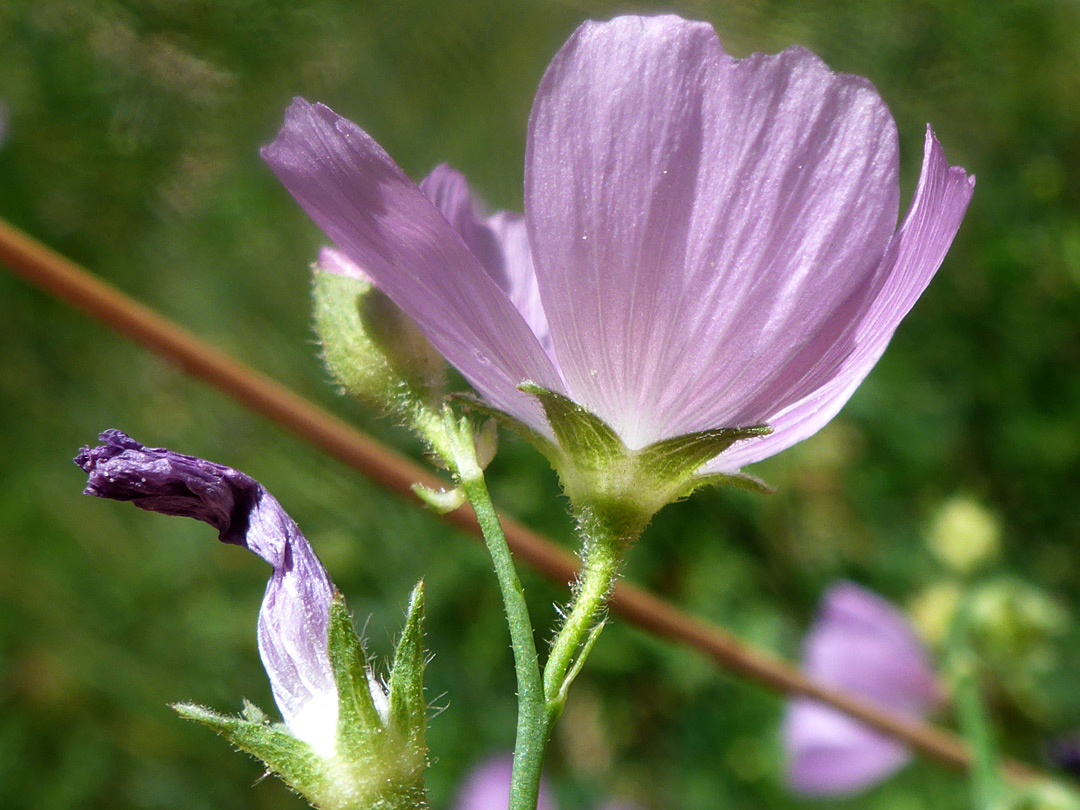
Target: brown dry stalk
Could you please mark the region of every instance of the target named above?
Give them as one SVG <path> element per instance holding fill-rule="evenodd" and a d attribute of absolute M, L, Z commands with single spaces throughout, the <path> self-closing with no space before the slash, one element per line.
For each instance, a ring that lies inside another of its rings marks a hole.
<path fill-rule="evenodd" d="M 422 505 L 410 489 L 415 482 L 438 488 L 445 483 L 417 464 L 386 447 L 268 377 L 236 361 L 97 278 L 78 265 L 0 220 L 0 260 L 21 277 L 92 315 L 111 328 L 160 355 L 358 471 L 385 488 L 416 505 Z M 719 627 L 681 611 L 672 604 L 625 581 L 615 588 L 610 610 L 640 628 L 668 640 L 681 642 L 709 657 L 726 670 L 785 695 L 813 697 L 911 746 L 925 755 L 957 769 L 969 769 L 973 760 L 964 741 L 950 732 L 892 712 L 866 700 L 814 681 L 787 663 L 744 642 Z M 504 515 L 500 518 L 513 553 L 550 579 L 564 583 L 576 577 L 578 563 L 573 556 L 542 535 Z M 479 527 L 472 509 L 467 506 L 443 516 L 444 520 L 479 537 Z M 1004 768 L 1012 779 L 1024 781 L 1044 776 L 1021 762 L 1007 761 Z"/>

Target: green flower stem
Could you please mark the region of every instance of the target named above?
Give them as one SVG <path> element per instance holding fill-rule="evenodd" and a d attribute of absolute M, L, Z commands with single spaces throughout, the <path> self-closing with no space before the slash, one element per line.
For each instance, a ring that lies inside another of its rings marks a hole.
<path fill-rule="evenodd" d="M 952 676 L 957 717 L 962 734 L 972 748 L 973 762 L 970 776 L 971 796 L 974 810 L 992 810 L 1000 805 L 1005 792 L 1005 784 L 1001 774 L 1000 759 L 981 695 L 979 674 L 978 657 L 971 644 L 969 600 L 965 596 L 958 606 L 950 633 L 949 669 Z"/>
<path fill-rule="evenodd" d="M 509 810 L 536 810 L 542 769 L 551 726 L 546 707 L 534 633 L 523 592 L 504 533 L 487 489 L 482 469 L 477 462 L 472 431 L 466 419 L 458 422 L 447 410 L 444 417 L 442 435 L 431 443 L 452 467 L 467 498 L 476 513 L 499 583 L 511 637 L 518 688 L 518 714 Z"/>
<path fill-rule="evenodd" d="M 555 639 L 544 671 L 544 692 L 549 721 L 553 724 L 563 710 L 569 686 L 579 671 L 604 625 L 601 615 L 613 588 L 624 550 L 635 538 L 622 537 L 592 510 L 582 509 L 579 515 L 579 532 L 584 550 L 582 571 L 564 622 Z"/>

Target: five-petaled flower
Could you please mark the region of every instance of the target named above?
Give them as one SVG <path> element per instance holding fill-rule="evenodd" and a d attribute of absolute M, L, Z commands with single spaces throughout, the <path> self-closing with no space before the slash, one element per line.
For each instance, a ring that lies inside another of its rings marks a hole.
<path fill-rule="evenodd" d="M 921 176 L 907 217 L 898 229 L 898 134 L 889 110 L 867 79 L 835 72 L 802 47 L 738 60 L 724 53 L 712 26 L 668 16 L 584 23 L 557 54 L 540 83 L 529 122 L 525 172 L 525 213 L 478 217 L 462 178 L 442 171 L 418 188 L 366 132 L 324 106 L 295 99 L 276 140 L 262 154 L 294 197 L 337 246 L 401 307 L 488 403 L 549 439 L 560 439 L 536 395 L 541 388 L 562 395 L 608 424 L 631 453 L 659 441 L 718 428 L 769 425 L 772 433 L 741 439 L 700 465 L 700 473 L 732 473 L 812 435 L 836 414 L 871 368 L 943 260 L 972 195 L 973 179 L 949 163 L 928 127 Z"/>

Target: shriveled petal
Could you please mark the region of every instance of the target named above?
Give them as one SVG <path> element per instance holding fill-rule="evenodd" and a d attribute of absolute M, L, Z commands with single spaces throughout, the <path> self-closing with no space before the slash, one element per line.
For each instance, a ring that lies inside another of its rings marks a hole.
<path fill-rule="evenodd" d="M 725 55 L 711 26 L 669 16 L 584 24 L 557 55 L 541 83 L 530 122 L 526 170 L 526 212 L 540 290 L 569 394 L 613 425 L 630 447 L 710 427 L 753 424 L 766 414 L 753 395 L 790 370 L 791 359 L 858 295 L 878 266 L 896 222 L 898 191 L 896 129 L 886 107 L 866 79 L 833 73 L 816 57 L 802 48 L 738 61 Z"/>
<path fill-rule="evenodd" d="M 808 675 L 824 683 L 872 700 L 885 707 L 912 717 L 922 716 L 932 708 L 940 690 L 925 652 L 903 614 L 890 604 L 869 591 L 847 582 L 829 589 L 804 643 L 803 666 Z M 801 698 L 789 706 L 783 730 L 790 784 L 799 791 L 819 795 L 839 795 L 866 789 L 901 767 L 910 758 L 906 747 L 827 706 Z"/>
<path fill-rule="evenodd" d="M 215 527 L 222 541 L 248 548 L 274 566 L 258 618 L 258 648 L 281 713 L 291 732 L 324 754 L 332 753 L 336 739 L 338 697 L 328 653 L 327 627 L 334 586 L 310 545 L 278 502 L 255 480 L 238 470 L 163 448 L 148 448 L 115 429 L 101 433 L 102 446 L 82 448 L 75 461 L 89 476 L 85 494 L 133 503 L 140 508 L 167 515 L 191 517 Z"/>
<path fill-rule="evenodd" d="M 911 758 L 910 752 L 900 744 L 828 707 L 808 700 L 797 700 L 790 705 L 785 717 L 783 732 L 787 759 L 786 768 L 788 785 L 798 793 L 819 796 L 844 796 L 867 790 L 903 767 Z"/>
<path fill-rule="evenodd" d="M 512 770 L 512 756 L 506 755 L 493 758 L 480 765 L 469 774 L 459 791 L 454 810 L 506 810 L 509 804 Z M 542 810 L 556 810 L 545 781 L 541 779 L 537 809 Z"/>
<path fill-rule="evenodd" d="M 465 176 L 443 163 L 421 182 L 420 188 L 450 223 L 484 268 L 522 316 L 549 356 L 554 359 L 549 325 L 541 302 L 523 216 L 503 210 L 485 218 L 481 211 L 482 206 L 471 193 Z"/>
<path fill-rule="evenodd" d="M 830 349 L 820 355 L 800 386 L 809 392 L 777 412 L 762 418 L 774 429 L 771 435 L 736 445 L 705 467 L 708 472 L 731 471 L 768 457 L 814 434 L 837 414 L 881 356 L 902 319 L 909 312 L 938 269 L 959 228 L 974 190 L 974 178 L 967 175 L 961 167 L 950 167 L 940 144 L 927 126 L 923 164 L 917 189 L 905 221 L 890 243 L 869 289 L 870 298 L 863 304 L 853 300 L 851 313 L 837 311 L 837 320 L 848 319 L 848 328 Z"/>
<path fill-rule="evenodd" d="M 263 157 L 293 196 L 338 247 L 417 323 L 429 340 L 491 403 L 541 431 L 549 430 L 538 405 L 516 389 L 523 380 L 531 380 L 560 389 L 562 385 L 544 350 L 520 315 L 440 212 L 368 134 L 327 107 L 296 99 L 286 113 L 284 125 L 276 140 L 262 149 Z"/>

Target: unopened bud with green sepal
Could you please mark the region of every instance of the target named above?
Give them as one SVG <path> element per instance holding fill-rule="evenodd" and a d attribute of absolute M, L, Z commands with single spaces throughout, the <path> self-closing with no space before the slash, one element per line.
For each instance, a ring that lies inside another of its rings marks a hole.
<path fill-rule="evenodd" d="M 324 248 L 314 269 L 313 284 L 314 323 L 327 367 L 344 388 L 370 407 L 385 413 L 407 417 L 412 415 L 417 404 L 436 405 L 442 397 L 446 364 L 409 317 L 372 284 L 361 269 L 338 251 Z"/>

